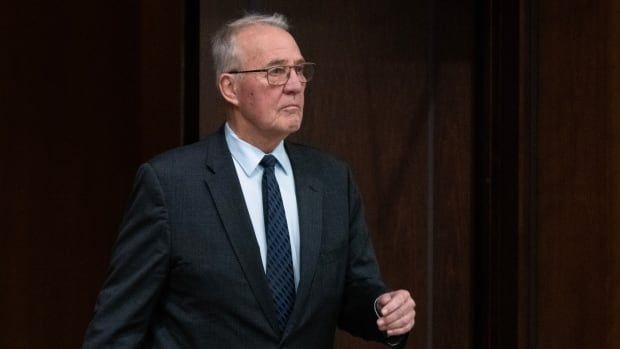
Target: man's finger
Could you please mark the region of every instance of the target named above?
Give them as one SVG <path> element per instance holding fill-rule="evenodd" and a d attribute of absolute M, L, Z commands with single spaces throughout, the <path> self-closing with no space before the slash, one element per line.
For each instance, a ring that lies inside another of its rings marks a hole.
<path fill-rule="evenodd" d="M 397 321 L 402 318 L 406 318 L 410 319 L 414 317 L 415 313 L 415 303 L 410 299 L 408 299 L 397 308 L 393 311 L 387 315 L 381 317 L 382 322 L 380 322 L 388 327 L 393 323 Z"/>
<path fill-rule="evenodd" d="M 385 293 L 378 298 L 377 301 L 377 303 L 381 309 L 383 307 L 392 299 L 392 295 L 391 292 L 387 292 L 389 293 Z"/>
<path fill-rule="evenodd" d="M 390 335 L 395 333 L 399 333 L 402 331 L 408 332 L 413 327 L 415 320 L 415 310 L 410 310 L 405 312 L 398 318 L 390 322 L 384 322 L 384 330 Z"/>
<path fill-rule="evenodd" d="M 388 336 L 395 336 L 402 335 L 408 333 L 412 329 L 414 325 L 414 321 L 413 321 L 403 326 L 398 328 L 392 329 L 390 329 L 386 331 Z"/>
<path fill-rule="evenodd" d="M 400 290 L 392 292 L 385 294 L 390 296 L 388 301 L 384 304 L 380 303 L 381 307 L 381 316 L 387 316 L 395 310 L 399 308 L 406 300 L 410 298 L 409 292 L 404 290 Z"/>

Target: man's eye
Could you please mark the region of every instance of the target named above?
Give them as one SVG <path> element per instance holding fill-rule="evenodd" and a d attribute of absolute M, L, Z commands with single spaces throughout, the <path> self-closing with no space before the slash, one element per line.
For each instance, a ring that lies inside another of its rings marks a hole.
<path fill-rule="evenodd" d="M 273 67 L 269 69 L 269 74 L 276 76 L 281 75 L 286 75 L 286 67 Z"/>

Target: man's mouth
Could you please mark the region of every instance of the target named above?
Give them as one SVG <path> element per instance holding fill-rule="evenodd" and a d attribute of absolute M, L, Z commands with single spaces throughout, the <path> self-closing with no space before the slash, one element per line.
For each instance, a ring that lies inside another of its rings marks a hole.
<path fill-rule="evenodd" d="M 287 105 L 282 108 L 283 109 L 300 109 L 302 108 L 298 105 L 294 104 L 289 104 L 291 105 Z"/>

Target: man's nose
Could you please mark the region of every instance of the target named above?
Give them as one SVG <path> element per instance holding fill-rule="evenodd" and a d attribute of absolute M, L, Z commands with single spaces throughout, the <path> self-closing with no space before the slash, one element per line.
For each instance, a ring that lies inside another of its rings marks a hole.
<path fill-rule="evenodd" d="M 302 91 L 305 86 L 305 82 L 302 82 L 299 75 L 296 71 L 295 69 L 291 68 L 289 75 L 289 77 L 287 82 L 284 86 L 284 91 L 286 92 L 293 93 L 297 93 L 301 91 Z"/>

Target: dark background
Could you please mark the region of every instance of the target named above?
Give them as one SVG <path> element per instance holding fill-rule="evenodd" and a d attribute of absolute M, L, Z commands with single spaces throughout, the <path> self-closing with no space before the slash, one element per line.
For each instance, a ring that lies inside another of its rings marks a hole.
<path fill-rule="evenodd" d="M 9 223 L 0 233 L 0 348 L 79 348 L 107 268 L 110 254 L 137 166 L 162 150 L 195 141 L 222 125 L 222 103 L 216 96 L 207 36 L 225 21 L 247 10 L 280 11 L 291 18 L 294 34 L 306 58 L 318 64 L 317 78 L 308 86 L 303 129 L 293 139 L 330 151 L 350 163 L 364 196 L 368 220 L 385 279 L 392 287 L 412 289 L 419 311 L 408 348 L 620 348 L 620 92 L 620 5 L 617 1 L 551 0 L 287 1 L 144 0 L 138 1 L 3 2 L 0 6 L 0 153 L 1 219 Z M 340 333 L 337 348 L 380 348 Z"/>

